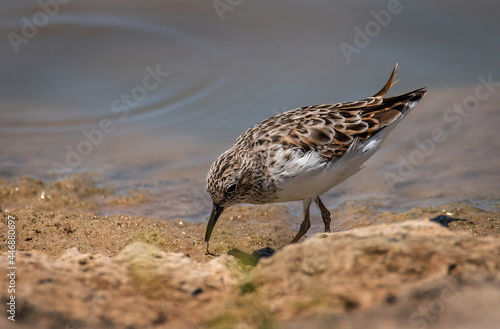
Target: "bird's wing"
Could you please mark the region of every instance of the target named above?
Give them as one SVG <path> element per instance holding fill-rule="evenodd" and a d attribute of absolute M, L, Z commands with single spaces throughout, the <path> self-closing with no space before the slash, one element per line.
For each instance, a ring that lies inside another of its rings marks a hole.
<path fill-rule="evenodd" d="M 236 140 L 236 144 L 245 144 L 255 150 L 260 149 L 264 152 L 272 152 L 276 145 L 283 149 L 295 148 L 300 150 L 305 154 L 309 151 L 314 150 L 326 161 L 332 161 L 342 156 L 349 148 L 355 139 L 362 142 L 370 138 L 405 115 L 418 101 L 426 92 L 425 87 L 399 96 L 383 98 L 390 87 L 396 72 L 397 65 L 385 86 L 376 94 L 372 97 L 356 102 L 316 105 L 291 110 L 272 117 L 251 128 Z"/>

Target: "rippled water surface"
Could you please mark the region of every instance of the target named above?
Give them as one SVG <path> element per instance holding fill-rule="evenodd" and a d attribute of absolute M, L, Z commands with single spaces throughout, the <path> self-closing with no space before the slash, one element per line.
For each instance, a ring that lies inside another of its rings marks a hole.
<path fill-rule="evenodd" d="M 202 220 L 209 212 L 210 202 L 204 191 L 204 179 L 210 165 L 248 127 L 272 115 L 303 105 L 357 100 L 371 95 L 380 89 L 396 62 L 400 64 L 399 83 L 390 91 L 391 96 L 427 85 L 429 93 L 406 119 L 398 125 L 379 152 L 367 164 L 365 169 L 325 196 L 330 208 L 346 200 L 376 200 L 382 210 L 396 210 L 417 205 L 438 204 L 442 201 L 467 201 L 482 207 L 498 207 L 500 196 L 500 142 L 498 136 L 500 121 L 500 37 L 499 4 L 491 1 L 401 1 L 397 8 L 388 8 L 388 3 L 377 1 L 241 1 L 222 8 L 212 1 L 54 1 L 45 7 L 34 1 L 3 1 L 0 11 L 1 50 L 0 103 L 0 179 L 26 175 L 46 179 L 83 172 L 97 173 L 97 182 L 121 187 L 150 189 L 154 195 L 152 204 L 136 212 L 161 218 L 185 217 L 194 220 Z M 346 44 L 357 49 L 346 57 L 345 53 Z M 300 213 L 300 205 L 291 205 Z"/>

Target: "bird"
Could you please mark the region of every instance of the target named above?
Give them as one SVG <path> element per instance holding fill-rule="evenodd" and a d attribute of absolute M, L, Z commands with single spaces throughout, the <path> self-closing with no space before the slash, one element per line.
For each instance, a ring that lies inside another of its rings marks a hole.
<path fill-rule="evenodd" d="M 399 68 L 397 63 L 388 80 L 381 90 L 371 97 L 358 101 L 307 106 L 290 110 L 271 117 L 251 127 L 238 137 L 231 148 L 219 156 L 209 169 L 206 182 L 206 189 L 212 200 L 212 207 L 205 233 L 206 250 L 209 255 L 209 242 L 213 229 L 224 209 L 239 203 L 262 204 L 295 201 L 303 201 L 303 220 L 297 233 L 290 243 L 296 243 L 303 237 L 311 226 L 309 212 L 312 201 L 319 207 L 324 227 L 324 232 L 330 232 L 331 214 L 319 197 L 326 192 L 361 170 L 365 161 L 373 155 L 393 128 L 401 121 L 427 92 L 426 86 L 398 96 L 384 97 L 392 86 L 398 81 L 392 82 Z"/>

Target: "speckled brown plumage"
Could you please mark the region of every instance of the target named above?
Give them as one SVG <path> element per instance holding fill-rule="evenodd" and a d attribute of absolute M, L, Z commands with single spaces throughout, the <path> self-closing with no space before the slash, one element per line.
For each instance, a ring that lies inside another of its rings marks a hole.
<path fill-rule="evenodd" d="M 388 82 L 380 92 L 362 101 L 308 106 L 288 111 L 265 120 L 261 123 L 252 127 L 240 136 L 235 142 L 235 146 L 253 150 L 268 149 L 273 145 L 278 145 L 285 148 L 298 148 L 305 152 L 313 150 L 319 153 L 326 161 L 330 161 L 341 156 L 345 153 L 356 137 L 361 141 L 367 140 L 380 130 L 394 122 L 410 108 L 406 105 L 414 99 L 420 98 L 425 92 L 425 87 L 396 97 L 383 98 L 391 85 L 396 72 L 396 67 Z"/>

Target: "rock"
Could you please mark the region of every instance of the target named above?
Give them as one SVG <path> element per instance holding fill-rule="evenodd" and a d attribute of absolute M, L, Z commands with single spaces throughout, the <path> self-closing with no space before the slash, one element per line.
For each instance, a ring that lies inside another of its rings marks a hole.
<path fill-rule="evenodd" d="M 193 324 L 213 307 L 210 301 L 218 296 L 230 294 L 231 288 L 238 283 L 237 273 L 231 267 L 236 266 L 229 256 L 219 257 L 207 263 L 196 263 L 183 254 L 166 252 L 145 243 L 132 243 L 115 257 L 79 253 L 76 248 L 72 248 L 56 259 L 37 251 L 26 252 L 18 252 L 17 263 L 20 289 L 16 290 L 18 324 L 30 326 L 42 323 L 74 323 L 79 328 L 97 328 L 107 323 L 119 328 L 146 328 L 167 322 L 174 323 L 181 319 L 184 324 Z M 1 257 L 0 263 L 3 268 L 7 267 L 7 257 Z M 7 280 L 2 276 L 2 287 Z M 194 310 L 197 316 L 192 316 Z"/>
<path fill-rule="evenodd" d="M 340 314 L 370 309 L 385 303 L 395 303 L 399 296 L 412 294 L 411 300 L 432 298 L 431 291 L 451 290 L 450 295 L 459 291 L 466 285 L 482 286 L 500 283 L 500 240 L 493 238 L 475 238 L 471 235 L 459 235 L 450 231 L 435 223 L 410 221 L 396 224 L 383 224 L 334 234 L 319 234 L 300 244 L 287 246 L 271 257 L 261 259 L 246 284 L 254 286 L 255 300 L 265 301 L 269 314 L 280 319 L 287 319 L 313 315 Z"/>
<path fill-rule="evenodd" d="M 252 253 L 253 256 L 259 259 L 261 258 L 265 258 L 270 257 L 275 254 L 276 251 L 273 249 L 269 247 L 265 247 L 257 250 Z"/>
<path fill-rule="evenodd" d="M 157 287 L 165 287 L 190 294 L 198 294 L 202 291 L 207 291 L 213 289 L 221 291 L 228 287 L 235 285 L 237 281 L 234 276 L 233 272 L 229 271 L 230 266 L 230 259 L 226 256 L 218 257 L 205 264 L 196 263 L 182 253 L 164 252 L 153 246 L 142 243 L 135 243 L 126 247 L 114 260 L 127 269 L 128 278 L 132 280 L 136 286 L 143 287 L 147 290 L 150 289 L 150 293 L 155 296 L 162 292 L 162 288 L 158 290 Z"/>
<path fill-rule="evenodd" d="M 436 217 L 429 220 L 432 222 L 436 222 L 445 227 L 449 227 L 449 224 L 453 222 L 460 221 L 468 221 L 465 219 L 451 217 L 444 215 L 440 215 Z"/>

